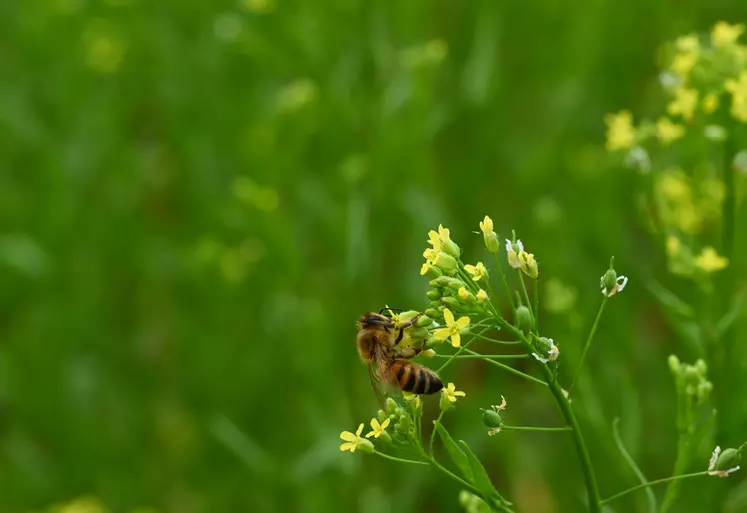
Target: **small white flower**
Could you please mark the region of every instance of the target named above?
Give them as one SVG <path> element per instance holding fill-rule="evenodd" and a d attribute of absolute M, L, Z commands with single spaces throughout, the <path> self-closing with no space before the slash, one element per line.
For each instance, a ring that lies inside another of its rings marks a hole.
<path fill-rule="evenodd" d="M 610 297 L 614 295 L 619 292 L 622 292 L 628 282 L 628 278 L 624 276 L 619 276 L 616 281 L 615 286 L 608 292 L 606 287 L 602 287 L 602 294 Z"/>
<path fill-rule="evenodd" d="M 548 362 L 557 360 L 559 356 L 559 350 L 558 346 L 554 344 L 553 339 L 547 339 L 550 343 L 550 347 L 547 352 L 547 359 L 536 353 L 533 353 L 534 358 L 544 363 L 548 363 Z"/>
<path fill-rule="evenodd" d="M 738 471 L 741 467 L 739 466 L 734 467 L 727 470 L 716 470 L 716 465 L 718 461 L 718 458 L 721 452 L 720 446 L 716 446 L 709 461 L 708 472 L 709 475 L 723 478 L 726 477 L 731 473 Z"/>
<path fill-rule="evenodd" d="M 508 239 L 506 239 L 507 260 L 510 266 L 518 270 L 521 266 L 521 264 L 517 254 L 525 251 L 521 240 L 517 240 L 515 244 L 519 248 L 519 252 L 517 253 L 514 248 L 514 243 Z"/>

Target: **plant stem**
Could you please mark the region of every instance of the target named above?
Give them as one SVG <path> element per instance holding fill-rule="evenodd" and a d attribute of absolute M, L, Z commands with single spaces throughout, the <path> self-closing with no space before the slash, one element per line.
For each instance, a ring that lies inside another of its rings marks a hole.
<path fill-rule="evenodd" d="M 704 471 L 665 478 L 645 483 L 628 489 L 618 493 L 601 501 L 602 505 L 623 496 L 638 490 L 659 484 L 693 477 L 704 476 L 708 474 L 708 470 Z"/>
<path fill-rule="evenodd" d="M 620 419 L 615 417 L 612 424 L 613 436 L 616 444 L 621 454 L 638 478 L 642 485 L 648 481 L 645 476 L 628 452 L 625 447 L 619 432 L 618 426 Z M 656 499 L 653 492 L 649 487 L 646 491 L 649 513 L 656 513 Z"/>
<path fill-rule="evenodd" d="M 486 359 L 484 358 L 493 359 L 523 359 L 528 358 L 528 355 L 524 354 L 498 355 L 468 354 L 470 355 L 438 355 L 438 354 L 433 357 L 440 358 L 446 358 L 469 359 Z"/>
<path fill-rule="evenodd" d="M 422 465 L 427 465 L 430 463 L 423 461 L 412 460 L 401 458 L 396 457 L 374 450 L 374 454 L 389 460 L 405 463 L 408 463 Z"/>
<path fill-rule="evenodd" d="M 507 281 L 506 276 L 500 263 L 497 253 L 494 253 L 493 256 L 494 256 L 495 264 L 498 270 L 505 288 L 507 295 L 509 301 L 511 305 L 512 311 L 516 309 L 511 290 Z"/>
<path fill-rule="evenodd" d="M 578 365 L 571 385 L 568 390 L 569 394 L 571 393 L 578 379 L 581 372 L 584 361 L 588 352 L 601 317 L 608 298 L 605 294 L 594 322 L 587 339 Z"/>
<path fill-rule="evenodd" d="M 560 427 L 548 427 L 526 426 L 511 426 L 503 425 L 500 430 L 532 431 L 543 432 L 563 432 L 572 431 L 572 428 L 568 426 Z"/>
<path fill-rule="evenodd" d="M 439 374 L 458 356 L 459 356 L 461 352 L 468 350 L 468 346 L 476 339 L 474 335 L 471 339 L 464 344 L 452 355 L 449 358 L 442 366 L 437 369 L 436 373 Z M 489 329 L 488 326 L 481 331 L 479 335 L 480 335 Z"/>
<path fill-rule="evenodd" d="M 436 433 L 437 429 L 436 428 L 438 424 L 440 424 L 442 418 L 445 410 L 441 410 L 438 417 L 434 423 L 433 430 L 431 434 L 429 445 L 429 453 L 432 457 L 434 456 L 433 447 Z"/>
<path fill-rule="evenodd" d="M 498 340 L 488 337 L 486 337 L 480 334 L 474 334 L 475 337 L 484 340 L 494 343 L 508 345 L 514 345 L 521 344 L 521 342 L 519 341 L 502 341 Z"/>
<path fill-rule="evenodd" d="M 526 304 L 532 314 L 532 317 L 535 318 L 534 310 L 531 302 L 529 296 L 525 283 L 521 269 L 517 269 L 517 272 L 523 293 Z"/>
<path fill-rule="evenodd" d="M 484 361 L 491 364 L 501 368 L 507 371 L 516 375 L 534 382 L 544 386 L 549 386 L 546 382 L 517 370 L 507 365 L 501 363 L 492 359 L 483 358 Z M 469 350 L 465 351 L 473 355 L 483 356 L 476 352 Z"/>
<path fill-rule="evenodd" d="M 426 457 L 431 464 L 433 466 L 451 478 L 456 481 L 462 486 L 470 491 L 474 494 L 484 499 L 486 503 L 490 504 L 489 503 L 490 498 L 485 496 L 482 492 L 466 481 L 456 475 L 447 469 L 443 466 L 434 458 L 424 453 L 424 457 Z"/>
<path fill-rule="evenodd" d="M 534 330 L 535 334 L 539 335 L 539 276 L 535 280 L 533 288 L 534 300 Z"/>

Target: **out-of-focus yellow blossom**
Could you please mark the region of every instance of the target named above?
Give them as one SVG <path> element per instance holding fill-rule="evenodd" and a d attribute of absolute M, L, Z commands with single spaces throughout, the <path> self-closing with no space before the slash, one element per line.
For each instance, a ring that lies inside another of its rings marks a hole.
<path fill-rule="evenodd" d="M 674 98 L 667 107 L 667 111 L 671 116 L 679 115 L 687 120 L 691 119 L 698 104 L 698 94 L 697 90 L 684 87 L 678 87 L 675 91 Z"/>
<path fill-rule="evenodd" d="M 674 57 L 670 68 L 678 75 L 684 77 L 688 75 L 692 69 L 697 64 L 698 58 L 698 53 L 677 53 Z"/>
<path fill-rule="evenodd" d="M 673 123 L 668 117 L 661 117 L 656 124 L 657 135 L 663 144 L 668 144 L 680 138 L 684 135 L 684 127 L 685 126 Z"/>
<path fill-rule="evenodd" d="M 632 114 L 626 109 L 615 114 L 607 114 L 605 117 L 605 122 L 607 126 L 606 139 L 606 149 L 609 151 L 615 151 L 629 149 L 634 145 L 636 134 L 633 124 Z"/>
<path fill-rule="evenodd" d="M 710 114 L 714 112 L 718 108 L 719 102 L 719 98 L 717 94 L 712 93 L 705 96 L 703 100 L 702 105 L 703 111 Z"/>
<path fill-rule="evenodd" d="M 719 48 L 724 48 L 732 46 L 735 44 L 740 36 L 744 31 L 744 25 L 740 24 L 736 24 L 732 25 L 722 21 L 715 24 L 711 33 L 711 39 L 714 45 Z"/>
<path fill-rule="evenodd" d="M 723 269 L 727 267 L 729 262 L 727 258 L 719 255 L 715 249 L 711 246 L 706 246 L 695 259 L 695 265 L 706 273 L 712 273 Z"/>
<path fill-rule="evenodd" d="M 458 293 L 459 298 L 463 301 L 467 301 L 469 298 L 469 293 L 464 286 L 459 288 Z"/>
<path fill-rule="evenodd" d="M 692 189 L 688 178 L 683 171 L 677 168 L 669 168 L 662 173 L 659 179 L 659 189 L 664 196 L 669 200 L 678 202 L 691 201 L 692 195 Z"/>
<path fill-rule="evenodd" d="M 477 293 L 476 297 L 478 301 L 478 303 L 483 303 L 487 301 L 488 300 L 488 296 L 485 290 L 481 289 Z"/>
<path fill-rule="evenodd" d="M 669 235 L 666 239 L 666 249 L 667 255 L 671 258 L 678 256 L 682 250 L 682 244 L 679 238 L 673 235 Z"/>
<path fill-rule="evenodd" d="M 465 270 L 471 274 L 472 279 L 476 282 L 482 279 L 486 279 L 488 275 L 488 271 L 482 262 L 478 262 L 475 266 L 469 265 L 465 265 Z"/>
<path fill-rule="evenodd" d="M 675 43 L 675 47 L 678 52 L 683 53 L 697 53 L 700 49 L 700 45 L 698 37 L 696 34 L 687 34 L 689 35 L 682 36 L 676 39 Z"/>
<path fill-rule="evenodd" d="M 470 320 L 468 316 L 463 316 L 455 321 L 453 313 L 448 308 L 444 308 L 443 314 L 446 325 L 446 327 L 437 329 L 433 334 L 437 340 L 445 340 L 450 338 L 453 347 L 459 347 L 461 344 L 461 338 L 460 331 L 470 325 Z"/>
<path fill-rule="evenodd" d="M 731 114 L 736 119 L 742 122 L 747 122 L 747 70 L 743 70 L 737 80 L 731 79 L 725 83 L 725 89 L 732 94 Z"/>

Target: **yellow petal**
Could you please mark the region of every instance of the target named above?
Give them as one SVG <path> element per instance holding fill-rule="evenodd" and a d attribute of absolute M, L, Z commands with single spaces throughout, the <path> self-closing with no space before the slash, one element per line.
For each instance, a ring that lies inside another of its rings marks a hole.
<path fill-rule="evenodd" d="M 448 395 L 447 397 L 450 402 L 456 402 L 457 399 L 456 398 L 454 395 Z"/>
<path fill-rule="evenodd" d="M 357 440 L 357 439 L 356 435 L 348 431 L 345 431 L 340 434 L 340 438 L 345 441 L 349 442 L 353 442 Z"/>
<path fill-rule="evenodd" d="M 452 394 L 455 396 L 465 397 L 466 395 L 466 393 L 462 391 L 456 391 Z"/>
<path fill-rule="evenodd" d="M 476 271 L 476 267 L 472 265 L 467 264 L 466 266 L 465 264 L 465 270 L 469 272 L 470 274 L 474 275 L 475 271 Z"/>
<path fill-rule="evenodd" d="M 461 330 L 462 329 L 466 328 L 470 323 L 470 318 L 467 316 L 463 316 L 457 320 L 456 323 L 457 328 Z"/>
<path fill-rule="evenodd" d="M 378 430 L 380 427 L 380 425 L 377 419 L 373 418 L 370 422 L 370 425 L 373 430 Z"/>
<path fill-rule="evenodd" d="M 451 326 L 454 322 L 454 317 L 452 313 L 448 308 L 444 308 L 443 315 L 447 326 Z"/>
<path fill-rule="evenodd" d="M 391 418 L 387 418 L 380 426 L 382 430 L 386 429 L 389 426 Z"/>
<path fill-rule="evenodd" d="M 367 434 L 366 433 L 366 438 L 370 438 L 372 436 L 376 436 L 378 439 L 378 436 L 375 431 L 372 431 Z"/>
<path fill-rule="evenodd" d="M 459 333 L 453 333 L 451 336 L 451 343 L 453 347 L 460 347 L 461 343 L 461 338 Z"/>
<path fill-rule="evenodd" d="M 349 443 L 344 443 L 340 445 L 340 450 L 343 451 L 351 450 L 351 452 L 354 450 L 355 444 Z"/>
<path fill-rule="evenodd" d="M 356 432 L 356 437 L 359 437 L 364 427 L 364 425 L 365 424 L 361 423 L 358 428 Z"/>
<path fill-rule="evenodd" d="M 426 274 L 427 273 L 430 266 L 430 264 L 426 263 L 425 263 L 421 266 L 420 275 L 422 276 Z"/>
<path fill-rule="evenodd" d="M 436 330 L 435 330 L 433 334 L 436 339 L 439 340 L 443 340 L 447 339 L 450 335 L 452 331 L 448 328 L 440 328 Z"/>

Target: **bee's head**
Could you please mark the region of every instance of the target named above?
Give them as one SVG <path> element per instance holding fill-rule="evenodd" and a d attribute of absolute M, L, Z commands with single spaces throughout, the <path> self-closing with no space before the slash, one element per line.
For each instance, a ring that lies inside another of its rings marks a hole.
<path fill-rule="evenodd" d="M 388 328 L 393 325 L 391 319 L 381 314 L 371 312 L 364 315 L 359 319 L 358 324 L 359 329 L 369 328 L 374 327 L 379 327 Z"/>

